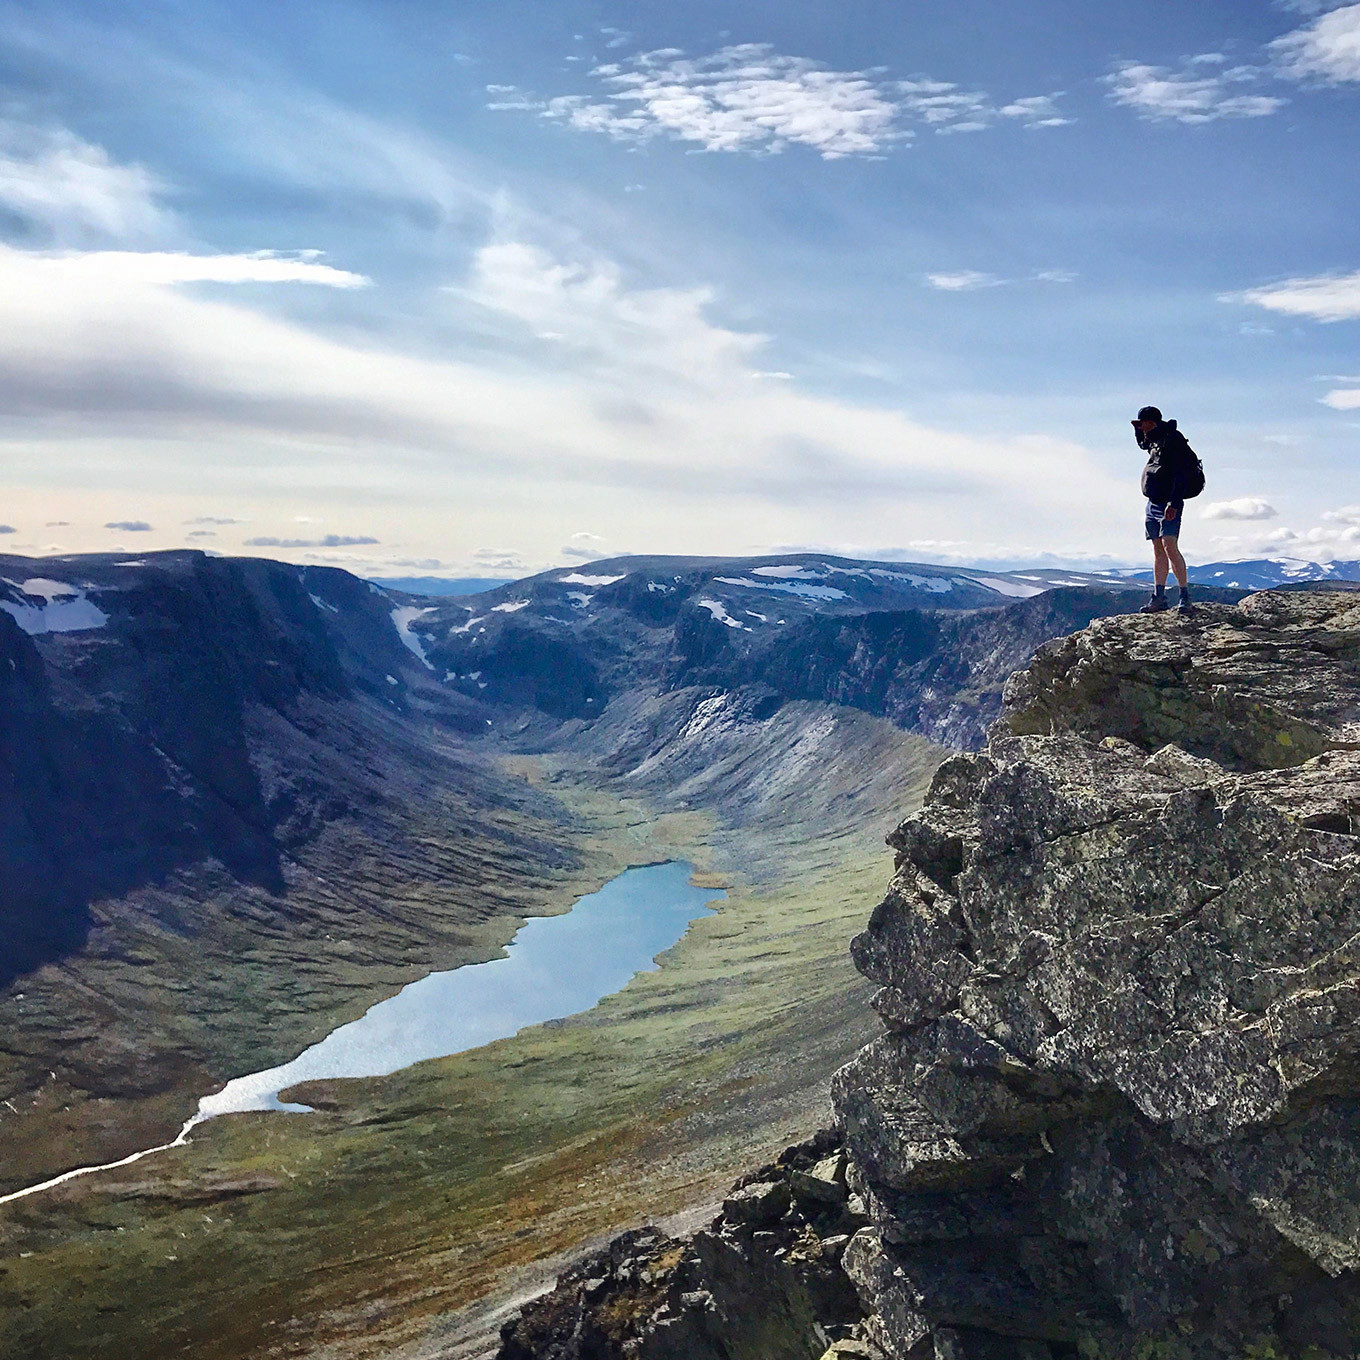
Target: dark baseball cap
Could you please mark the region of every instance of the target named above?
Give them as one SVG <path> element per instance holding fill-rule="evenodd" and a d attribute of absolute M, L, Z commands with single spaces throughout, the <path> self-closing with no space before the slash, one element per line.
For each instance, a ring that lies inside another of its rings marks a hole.
<path fill-rule="evenodd" d="M 1163 418 L 1162 413 L 1158 407 L 1148 405 L 1141 408 L 1138 413 L 1137 420 L 1142 421 L 1149 420 L 1157 422 L 1161 422 Z"/>

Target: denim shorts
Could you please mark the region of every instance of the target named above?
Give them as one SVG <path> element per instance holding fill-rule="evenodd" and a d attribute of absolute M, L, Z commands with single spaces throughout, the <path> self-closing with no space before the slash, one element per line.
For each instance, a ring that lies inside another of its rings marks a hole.
<path fill-rule="evenodd" d="M 1183 504 L 1178 506 L 1176 516 L 1171 519 L 1164 519 L 1164 512 L 1169 507 L 1148 501 L 1145 513 L 1146 539 L 1151 540 L 1162 538 L 1178 538 L 1184 512 Z"/>

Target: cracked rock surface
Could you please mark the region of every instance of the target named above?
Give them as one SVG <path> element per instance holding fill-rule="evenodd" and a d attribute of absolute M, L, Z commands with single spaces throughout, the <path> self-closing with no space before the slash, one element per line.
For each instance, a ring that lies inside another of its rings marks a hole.
<path fill-rule="evenodd" d="M 1181 619 L 1132 616 L 1104 620 L 1043 650 L 1007 685 L 1005 709 L 984 751 L 942 765 L 923 810 L 892 833 L 897 865 L 889 892 L 851 948 L 857 965 L 874 983 L 883 1032 L 835 1078 L 836 1133 L 745 1180 L 707 1237 L 741 1243 L 742 1269 L 718 1268 L 715 1250 L 682 1243 L 666 1303 L 651 1300 L 597 1346 L 546 1346 L 507 1331 L 506 1360 L 536 1355 L 821 1356 L 829 1349 L 908 1360 L 1293 1356 L 1315 1360 L 1360 1353 L 1360 640 L 1360 601 L 1351 595 L 1268 593 Z M 855 1291 L 856 1304 L 798 1310 L 783 1283 L 801 1219 Z M 828 1202 L 804 1183 L 837 1148 Z M 783 1330 L 755 1336 L 752 1317 L 783 1318 Z M 576 1336 L 593 1313 L 577 1287 Z"/>
<path fill-rule="evenodd" d="M 1043 650 L 1007 687 L 1007 707 L 984 752 L 946 762 L 921 813 L 892 834 L 898 865 L 889 893 L 852 949 L 859 968 L 882 988 L 874 999 L 885 1033 L 837 1075 L 835 1099 L 872 1223 L 849 1244 L 844 1265 L 865 1299 L 868 1333 L 888 1355 L 955 1355 L 1170 1354 L 1353 1354 L 1360 1346 L 1360 1085 L 1360 864 L 1353 816 L 1360 807 L 1360 753 L 1350 749 L 1360 715 L 1360 609 L 1351 596 L 1266 594 L 1174 624 L 1138 617 L 1107 620 Z"/>

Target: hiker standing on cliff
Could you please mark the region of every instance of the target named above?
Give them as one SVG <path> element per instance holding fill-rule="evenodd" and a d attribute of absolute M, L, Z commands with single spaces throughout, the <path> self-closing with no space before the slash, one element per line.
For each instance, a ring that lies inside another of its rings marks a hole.
<path fill-rule="evenodd" d="M 1178 612 L 1191 613 L 1187 568 L 1178 543 L 1185 499 L 1198 495 L 1205 485 L 1201 464 L 1174 420 L 1166 421 L 1156 406 L 1144 406 L 1133 423 L 1137 443 L 1148 455 L 1140 486 L 1147 501 L 1145 516 L 1146 538 L 1152 542 L 1154 557 L 1154 594 L 1139 612 L 1151 614 L 1167 611 L 1166 584 L 1169 572 L 1174 572 L 1179 586 Z"/>

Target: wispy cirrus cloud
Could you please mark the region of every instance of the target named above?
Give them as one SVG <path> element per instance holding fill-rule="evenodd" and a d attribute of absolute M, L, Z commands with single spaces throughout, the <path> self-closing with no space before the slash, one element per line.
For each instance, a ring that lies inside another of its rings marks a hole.
<path fill-rule="evenodd" d="M 1282 314 L 1304 317 L 1327 323 L 1360 319 L 1360 271 L 1347 274 L 1338 273 L 1294 278 L 1257 288 L 1222 295 L 1220 301 L 1252 304 Z"/>
<path fill-rule="evenodd" d="M 11 119 L 0 119 L 0 209 L 14 216 L 45 237 L 59 242 L 100 236 L 122 240 L 155 237 L 166 229 L 171 219 L 160 201 L 168 186 L 155 174 L 141 165 L 118 163 L 102 148 L 59 126 L 42 126 Z"/>
<path fill-rule="evenodd" d="M 370 282 L 365 276 L 320 263 L 320 251 L 293 252 L 260 251 L 237 254 L 196 255 L 187 252 L 99 250 L 46 253 L 34 257 L 47 274 L 74 279 L 97 279 L 102 284 L 132 284 L 169 285 L 197 283 L 278 283 L 299 282 L 346 289 L 364 287 Z"/>
<path fill-rule="evenodd" d="M 1229 65 L 1221 53 L 1206 53 L 1186 59 L 1177 67 L 1122 61 L 1104 79 L 1112 102 L 1131 109 L 1145 120 L 1201 124 L 1227 119 L 1258 118 L 1274 114 L 1288 102 L 1284 97 L 1253 92 L 1247 88 L 1269 78 L 1269 69 L 1254 65 Z"/>
<path fill-rule="evenodd" d="M 317 539 L 286 538 L 271 536 L 258 536 L 245 540 L 245 546 L 258 547 L 293 548 L 333 548 L 372 545 L 378 544 L 380 540 L 376 537 L 368 535 L 347 535 L 329 534 Z"/>
<path fill-rule="evenodd" d="M 997 276 L 980 271 L 970 269 L 948 272 L 929 273 L 924 277 L 929 286 L 938 290 L 953 292 L 973 291 L 1002 285 L 1005 281 Z"/>
<path fill-rule="evenodd" d="M 535 368 L 495 357 L 433 358 L 321 333 L 233 299 L 143 281 L 127 287 L 47 273 L 35 254 L 0 246 L 0 290 L 10 300 L 0 338 L 0 400 L 30 459 L 36 432 L 63 449 L 73 441 L 137 439 L 140 447 L 165 451 L 166 477 L 185 485 L 189 477 L 174 449 L 246 448 L 279 486 L 312 486 L 322 457 L 326 477 L 378 494 L 374 504 L 465 505 L 473 483 L 505 525 L 546 524 L 567 516 L 625 513 L 638 533 L 651 534 L 654 506 L 672 522 L 676 500 L 702 502 L 709 542 L 728 534 L 744 540 L 787 522 L 835 534 L 864 521 L 866 503 L 885 526 L 921 512 L 969 537 L 1002 506 L 1056 527 L 1080 509 L 1094 537 L 1117 531 L 1118 486 L 1089 454 L 1068 442 L 1038 438 L 977 438 L 923 426 L 904 414 L 756 378 L 767 340 L 721 323 L 711 290 L 637 287 L 610 260 L 566 260 L 535 244 L 499 240 L 480 249 L 458 298 L 528 346 L 553 345 L 552 360 Z M 257 485 L 259 463 L 212 483 Z M 315 532 L 296 534 L 298 549 L 323 542 Z"/>
<path fill-rule="evenodd" d="M 1039 270 L 1021 278 L 1007 278 L 981 271 L 970 269 L 929 273 L 924 276 L 925 283 L 935 289 L 948 292 L 966 292 L 1032 282 L 1066 284 L 1074 282 L 1078 276 L 1074 271 L 1056 268 Z"/>
<path fill-rule="evenodd" d="M 710 151 L 775 154 L 794 144 L 808 146 L 828 159 L 879 155 L 914 136 L 918 125 L 939 132 L 975 131 L 1008 120 L 1033 129 L 1066 124 L 1052 94 L 1023 97 L 999 105 L 983 93 L 927 78 L 891 80 L 881 70 L 839 71 L 811 59 L 780 54 L 769 44 L 731 45 L 706 56 L 692 57 L 675 48 L 659 49 L 596 67 L 591 73 L 601 87 L 598 95 L 569 94 L 543 99 L 507 85 L 488 85 L 492 109 L 528 111 L 583 131 L 605 134 L 619 141 L 638 144 L 660 136 L 691 143 Z"/>

